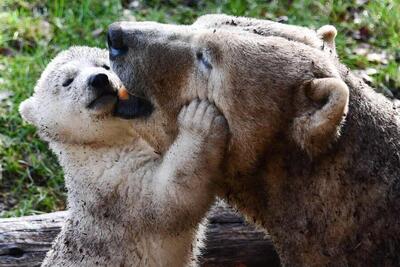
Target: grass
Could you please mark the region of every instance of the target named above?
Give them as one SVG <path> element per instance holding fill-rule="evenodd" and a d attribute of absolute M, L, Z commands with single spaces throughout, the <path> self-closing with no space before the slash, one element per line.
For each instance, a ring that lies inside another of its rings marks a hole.
<path fill-rule="evenodd" d="M 132 16 L 139 20 L 152 20 L 171 23 L 190 23 L 201 14 L 218 12 L 276 20 L 285 20 L 289 23 L 316 28 L 329 23 L 335 25 L 339 33 L 337 39 L 338 52 L 343 62 L 354 69 L 372 68 L 378 72 L 373 76 L 373 85 L 380 91 L 396 96 L 400 96 L 400 21 L 397 16 L 400 12 L 400 4 L 398 0 L 369 1 L 360 5 L 361 1 L 321 1 L 310 0 L 280 1 L 241 0 L 197 1 L 155 0 L 139 1 L 136 9 L 126 10 L 126 1 L 108 0 L 86 0 L 74 1 L 56 0 L 52 1 L 34 0 L 3 0 L 0 4 L 0 217 L 20 216 L 65 209 L 65 192 L 63 182 L 63 174 L 55 158 L 44 143 L 40 141 L 33 127 L 24 123 L 17 112 L 19 103 L 31 95 L 35 83 L 44 67 L 55 54 L 72 45 L 84 45 L 105 47 L 105 33 L 108 23 Z M 368 43 L 370 50 L 380 53 L 384 50 L 388 55 L 385 63 L 369 61 L 366 55 L 354 54 L 353 51 L 363 43 Z M 12 94 L 8 97 L 2 97 L 5 92 Z"/>

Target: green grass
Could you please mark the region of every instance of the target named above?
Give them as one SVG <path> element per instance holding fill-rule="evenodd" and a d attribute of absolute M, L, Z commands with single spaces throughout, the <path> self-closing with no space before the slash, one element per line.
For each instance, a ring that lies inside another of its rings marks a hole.
<path fill-rule="evenodd" d="M 52 1 L 34 0 L 3 0 L 0 4 L 0 96 L 3 91 L 12 92 L 12 96 L 0 102 L 0 217 L 19 216 L 57 210 L 65 208 L 65 192 L 63 184 L 63 174 L 54 157 L 48 149 L 46 144 L 40 141 L 33 127 L 22 122 L 18 112 L 19 103 L 31 95 L 35 83 L 44 67 L 55 54 L 72 45 L 84 45 L 105 47 L 105 33 L 108 24 L 116 20 L 121 20 L 128 15 L 133 16 L 138 20 L 152 20 L 171 23 L 191 23 L 198 15 L 221 12 L 236 15 L 248 16 L 275 20 L 286 15 L 289 23 L 316 28 L 329 23 L 335 25 L 338 30 L 337 45 L 339 54 L 343 62 L 355 69 L 373 68 L 377 70 L 373 83 L 378 90 L 398 95 L 400 90 L 400 71 L 399 67 L 400 49 L 400 4 L 398 0 L 370 1 L 363 5 L 357 4 L 355 0 L 321 1 L 309 0 L 281 1 L 241 0 L 198 1 L 193 6 L 183 5 L 182 1 L 172 0 L 168 1 L 154 0 L 141 1 L 138 9 L 126 11 L 119 0 L 84 0 L 76 1 L 56 0 Z M 362 43 L 352 37 L 361 29 L 364 33 L 364 43 L 369 43 L 374 50 L 387 52 L 389 56 L 387 64 L 369 62 L 365 56 L 353 54 L 354 49 Z M 97 35 L 92 32 L 102 30 L 102 34 Z"/>
<path fill-rule="evenodd" d="M 48 149 L 46 144 L 39 140 L 34 127 L 28 125 L 21 120 L 18 111 L 18 104 L 32 93 L 35 83 L 44 67 L 55 54 L 71 45 L 85 45 L 105 47 L 105 40 L 104 36 L 93 37 L 92 32 L 96 29 L 101 28 L 105 30 L 109 24 L 118 18 L 122 8 L 118 1 L 67 1 L 60 0 L 49 3 L 42 1 L 7 1 L 3 4 L 0 16 L 1 33 L 0 38 L 0 48 L 10 49 L 12 56 L 1 56 L 0 65 L 4 66 L 0 75 L 4 81 L 0 90 L 7 90 L 13 93 L 11 98 L 0 103 L 0 162 L 2 169 L 2 173 L 0 177 L 0 202 L 5 202 L 11 209 L 0 212 L 0 216 L 19 216 L 62 209 L 65 207 L 65 192 L 63 182 L 63 174 L 55 158 Z"/>

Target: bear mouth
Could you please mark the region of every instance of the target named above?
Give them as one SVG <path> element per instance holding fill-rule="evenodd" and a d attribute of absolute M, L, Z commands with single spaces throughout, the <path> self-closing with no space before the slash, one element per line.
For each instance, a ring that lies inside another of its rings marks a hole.
<path fill-rule="evenodd" d="M 101 110 L 108 108 L 114 107 L 118 100 L 117 92 L 105 92 L 98 96 L 87 105 L 88 110 L 89 109 L 98 111 Z"/>
<path fill-rule="evenodd" d="M 143 118 L 147 117 L 151 115 L 154 109 L 154 108 L 153 104 L 149 101 L 143 98 L 137 96 L 131 95 L 129 95 L 128 99 L 124 100 L 122 99 L 118 99 L 117 103 L 114 110 L 114 116 L 124 119 L 130 119 Z"/>

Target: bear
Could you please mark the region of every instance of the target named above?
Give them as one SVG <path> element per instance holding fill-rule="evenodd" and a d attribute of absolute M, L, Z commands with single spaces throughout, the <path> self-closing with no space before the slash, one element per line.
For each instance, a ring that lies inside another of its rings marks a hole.
<path fill-rule="evenodd" d="M 56 56 L 44 70 L 34 90 L 34 95 L 20 104 L 20 112 L 23 118 L 37 127 L 40 137 L 49 143 L 51 150 L 56 154 L 65 174 L 69 214 L 66 222 L 42 266 L 195 266 L 201 240 L 205 214 L 214 201 L 213 176 L 218 175 L 226 143 L 228 130 L 226 122 L 213 105 L 206 101 L 195 100 L 182 108 L 178 120 L 180 133 L 166 153 L 160 155 L 135 133 L 135 119 L 129 120 L 117 118 L 118 90 L 122 84 L 110 69 L 107 50 L 87 47 L 72 47 Z M 129 105 L 135 105 L 139 101 L 130 101 Z"/>
<path fill-rule="evenodd" d="M 109 25 L 108 40 L 112 68 L 130 93 L 144 98 L 154 109 L 137 127 L 138 133 L 161 151 L 166 149 L 177 134 L 177 115 L 182 105 L 195 98 L 208 99 L 217 106 L 227 120 L 231 135 L 223 166 L 224 176 L 217 180 L 216 189 L 218 196 L 237 208 L 251 221 L 268 231 L 284 266 L 398 266 L 400 259 L 400 158 L 400 128 L 399 113 L 394 103 L 376 93 L 345 66 L 337 62 L 323 49 L 282 36 L 264 36 L 233 27 L 211 28 L 195 26 L 168 25 L 151 22 L 117 22 Z"/>

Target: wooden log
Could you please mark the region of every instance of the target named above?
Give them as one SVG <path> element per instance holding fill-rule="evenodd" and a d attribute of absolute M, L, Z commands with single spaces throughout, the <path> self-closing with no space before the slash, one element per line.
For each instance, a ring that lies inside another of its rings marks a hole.
<path fill-rule="evenodd" d="M 245 223 L 242 217 L 237 214 L 231 209 L 225 206 L 217 206 L 210 212 L 209 219 L 209 225 L 207 231 L 207 238 L 201 261 L 201 266 L 208 267 L 226 266 L 231 267 L 269 266 L 271 267 L 280 266 L 278 257 L 274 249 L 269 236 L 252 226 Z M 41 263 L 64 222 L 68 212 L 56 212 L 48 214 L 6 219 L 0 219 L 0 267 L 29 267 L 40 266 Z"/>
<path fill-rule="evenodd" d="M 67 214 L 67 212 L 56 212 L 42 215 L 7 219 L 0 219 L 0 266 L 8 267 L 21 266 L 27 267 L 34 266 L 40 266 L 40 264 L 44 258 L 46 253 L 50 248 L 52 242 L 61 229 Z"/>

